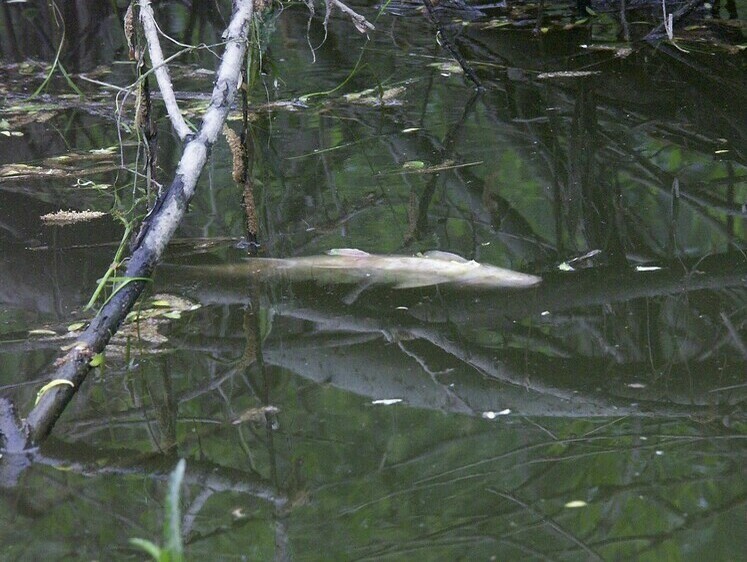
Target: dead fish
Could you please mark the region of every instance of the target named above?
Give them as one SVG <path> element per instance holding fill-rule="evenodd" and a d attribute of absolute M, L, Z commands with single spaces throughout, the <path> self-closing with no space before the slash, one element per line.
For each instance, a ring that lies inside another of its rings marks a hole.
<path fill-rule="evenodd" d="M 523 288 L 535 286 L 542 281 L 539 277 L 465 259 L 455 254 L 441 251 L 430 251 L 418 256 L 388 255 L 376 255 L 355 249 L 332 249 L 325 255 L 281 259 L 271 258 L 249 258 L 244 263 L 213 266 L 198 266 L 202 276 L 240 278 L 251 276 L 262 279 L 271 278 L 282 278 L 292 280 L 313 280 L 324 283 L 361 283 L 367 286 L 378 284 L 391 285 L 397 289 L 424 287 L 440 284 L 477 288 Z"/>

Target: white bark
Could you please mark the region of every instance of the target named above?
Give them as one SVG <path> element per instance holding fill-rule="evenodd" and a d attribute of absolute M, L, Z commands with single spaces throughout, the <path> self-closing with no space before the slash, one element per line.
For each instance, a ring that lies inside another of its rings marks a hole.
<path fill-rule="evenodd" d="M 185 139 L 191 132 L 179 109 L 174 93 L 168 69 L 166 65 L 158 36 L 158 32 L 150 0 L 139 0 L 140 18 L 142 23 L 152 67 L 154 72 L 172 125 L 181 140 Z"/>
<path fill-rule="evenodd" d="M 56 368 L 49 378 L 53 380 L 65 380 L 71 384 L 58 384 L 47 391 L 28 415 L 26 427 L 30 443 L 35 443 L 47 436 L 55 422 L 84 381 L 90 369 L 90 361 L 94 355 L 101 352 L 133 306 L 145 286 L 144 278 L 149 278 L 167 245 L 185 214 L 211 147 L 217 139 L 236 95 L 241 74 L 243 57 L 246 50 L 249 27 L 253 14 L 253 0 L 235 0 L 234 14 L 224 35 L 227 41 L 224 55 L 218 70 L 210 105 L 206 111 L 201 128 L 185 147 L 172 184 L 158 203 L 144 228 L 144 233 L 129 259 L 125 275 L 130 281 L 123 284 L 101 309 L 73 348 L 55 363 Z M 167 88 L 161 90 L 165 100 L 170 89 L 170 81 Z M 143 0 L 141 5 L 150 3 Z"/>

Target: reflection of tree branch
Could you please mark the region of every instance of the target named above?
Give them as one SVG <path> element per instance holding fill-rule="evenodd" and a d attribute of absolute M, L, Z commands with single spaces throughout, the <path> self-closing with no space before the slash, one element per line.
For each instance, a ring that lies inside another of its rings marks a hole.
<path fill-rule="evenodd" d="M 97 449 L 80 442 L 70 444 L 51 438 L 46 441 L 46 446 L 40 450 L 36 449 L 27 452 L 26 468 L 34 464 L 63 468 L 67 471 L 92 476 L 139 476 L 159 481 L 166 481 L 177 459 L 169 455 L 153 455 L 144 457 L 142 451 L 103 449 Z M 200 460 L 189 460 L 184 483 L 218 492 L 245 493 L 268 502 L 279 508 L 284 507 L 288 502 L 288 498 L 279 492 L 269 483 L 255 476 L 236 469 Z M 5 455 L 1 462 L 10 462 L 5 457 L 12 455 Z M 102 464 L 102 459 L 107 459 L 107 463 Z"/>
<path fill-rule="evenodd" d="M 15 409 L 11 402 L 4 398 L 0 397 L 0 450 L 18 453 L 23 452 L 26 446 L 26 438 L 22 430 L 15 413 Z"/>
<path fill-rule="evenodd" d="M 604 560 L 601 556 L 572 533 L 567 530 L 551 518 L 540 512 L 530 505 L 511 494 L 493 489 L 486 490 L 519 505 L 533 514 L 546 524 L 548 525 L 558 533 L 578 546 L 590 556 L 593 560 Z"/>
<path fill-rule="evenodd" d="M 460 52 L 449 32 L 443 24 L 440 17 L 436 14 L 432 0 L 422 0 L 430 19 L 437 28 L 437 37 L 440 38 L 439 44 L 444 47 L 458 63 L 463 70 L 465 74 L 478 90 L 483 90 L 484 87 L 469 63 Z"/>
<path fill-rule="evenodd" d="M 410 312 L 418 318 L 435 320 L 440 318 L 458 322 L 468 320 L 484 326 L 494 326 L 508 318 L 534 317 L 545 311 L 556 312 L 582 307 L 630 301 L 634 299 L 688 293 L 706 289 L 715 290 L 733 287 L 740 288 L 747 284 L 747 260 L 740 252 L 710 255 L 700 260 L 660 263 L 661 270 L 641 272 L 622 272 L 610 268 L 582 270 L 571 272 L 552 272 L 544 275 L 543 282 L 538 288 L 516 294 L 508 292 L 490 294 L 490 307 L 481 300 L 476 305 L 473 295 L 465 296 L 454 292 L 443 305 L 446 309 L 424 306 L 412 308 Z"/>
<path fill-rule="evenodd" d="M 644 542 L 646 544 L 633 553 L 635 559 L 661 545 L 665 541 L 683 532 L 691 532 L 695 529 L 702 528 L 705 521 L 744 505 L 747 501 L 747 494 L 742 494 L 724 504 L 712 509 L 690 514 L 686 517 L 681 518 L 681 524 L 667 531 L 654 534 L 646 534 L 626 535 L 606 538 L 593 541 L 590 546 L 600 547 L 624 543 Z"/>
<path fill-rule="evenodd" d="M 468 100 L 464 107 L 459 120 L 453 123 L 447 132 L 441 144 L 436 149 L 442 161 L 446 161 L 449 156 L 454 152 L 457 140 L 460 134 L 463 129 L 468 117 L 473 110 L 479 94 L 476 91 Z M 421 240 L 426 236 L 428 227 L 428 217 L 430 204 L 436 189 L 438 180 L 441 178 L 441 174 L 433 174 L 423 191 L 418 203 L 418 208 L 416 224 L 412 236 L 417 240 Z M 409 240 L 405 240 L 405 245 L 408 245 Z M 431 0 L 424 0 L 428 2 Z"/>
<path fill-rule="evenodd" d="M 206 486 L 205 485 L 191 502 L 184 512 L 182 523 L 182 533 L 185 537 L 190 535 L 192 533 L 197 517 L 206 503 L 215 492 L 214 490 Z"/>

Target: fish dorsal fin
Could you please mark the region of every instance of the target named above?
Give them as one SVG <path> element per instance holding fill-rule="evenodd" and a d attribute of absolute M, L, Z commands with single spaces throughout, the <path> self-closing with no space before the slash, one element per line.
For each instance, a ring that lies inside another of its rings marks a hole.
<path fill-rule="evenodd" d="M 371 255 L 364 251 L 356 249 L 342 248 L 336 249 L 331 249 L 327 251 L 327 255 L 334 256 L 359 257 L 367 257 Z"/>
<path fill-rule="evenodd" d="M 453 253 L 437 250 L 434 250 L 423 253 L 423 257 L 430 259 L 442 260 L 443 261 L 463 263 L 468 263 L 469 260 L 467 260 L 461 256 Z"/>

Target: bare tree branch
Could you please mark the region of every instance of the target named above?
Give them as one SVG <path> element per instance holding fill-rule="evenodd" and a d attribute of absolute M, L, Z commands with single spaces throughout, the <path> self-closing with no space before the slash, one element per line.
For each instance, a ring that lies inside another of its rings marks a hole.
<path fill-rule="evenodd" d="M 150 0 L 139 0 L 140 17 L 148 46 L 148 50 L 152 65 L 171 123 L 180 139 L 184 140 L 192 132 L 183 117 L 177 104 L 168 69 L 166 65 L 158 37 L 158 32 Z"/>
<path fill-rule="evenodd" d="M 204 115 L 201 128 L 185 147 L 172 184 L 156 205 L 141 234 L 129 260 L 123 282 L 117 288 L 70 351 L 55 363 L 56 370 L 50 378 L 69 382 L 51 387 L 31 411 L 26 422 L 30 442 L 35 443 L 47 436 L 54 424 L 85 379 L 90 369 L 90 361 L 96 354 L 101 352 L 119 327 L 141 293 L 192 199 L 198 179 L 207 159 L 210 148 L 217 139 L 233 102 L 239 83 L 250 23 L 253 15 L 253 0 L 238 0 L 234 5 L 234 13 L 225 33 L 227 44 L 218 72 L 210 104 Z"/>

